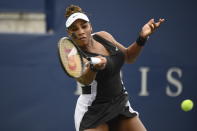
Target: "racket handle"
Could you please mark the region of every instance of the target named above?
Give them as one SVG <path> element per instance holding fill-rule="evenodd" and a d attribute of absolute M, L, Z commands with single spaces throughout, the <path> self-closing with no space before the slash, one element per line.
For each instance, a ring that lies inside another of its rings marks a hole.
<path fill-rule="evenodd" d="M 90 59 L 90 63 L 93 64 L 97 64 L 101 62 L 101 59 L 96 57 L 91 57 Z"/>

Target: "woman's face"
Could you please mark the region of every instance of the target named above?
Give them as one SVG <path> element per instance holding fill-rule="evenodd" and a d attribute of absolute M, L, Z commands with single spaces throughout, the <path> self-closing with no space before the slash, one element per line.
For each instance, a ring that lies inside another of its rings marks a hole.
<path fill-rule="evenodd" d="M 91 36 L 92 28 L 90 23 L 80 19 L 76 20 L 68 29 L 68 33 L 72 38 L 80 47 L 84 47 L 88 45 L 91 41 L 92 37 Z"/>

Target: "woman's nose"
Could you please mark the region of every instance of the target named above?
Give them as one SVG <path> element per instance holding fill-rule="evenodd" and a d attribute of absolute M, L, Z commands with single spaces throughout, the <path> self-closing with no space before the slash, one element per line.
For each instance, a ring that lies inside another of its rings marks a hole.
<path fill-rule="evenodd" d="M 81 35 L 85 33 L 83 29 L 81 28 L 79 28 L 78 33 L 78 35 Z"/>

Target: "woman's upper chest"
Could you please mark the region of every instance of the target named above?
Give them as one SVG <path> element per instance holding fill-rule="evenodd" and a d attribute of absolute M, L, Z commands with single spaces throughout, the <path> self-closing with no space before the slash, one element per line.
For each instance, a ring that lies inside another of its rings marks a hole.
<path fill-rule="evenodd" d="M 103 56 L 109 56 L 110 54 L 110 52 L 105 46 L 100 43 L 95 41 L 93 46 L 94 47 L 90 49 L 89 52 L 99 54 Z"/>

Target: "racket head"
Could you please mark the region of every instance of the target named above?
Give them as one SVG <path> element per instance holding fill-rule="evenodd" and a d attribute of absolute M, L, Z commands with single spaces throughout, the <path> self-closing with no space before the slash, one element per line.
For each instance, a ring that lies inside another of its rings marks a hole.
<path fill-rule="evenodd" d="M 83 73 L 84 67 L 83 59 L 76 45 L 67 37 L 63 37 L 59 40 L 58 44 L 60 60 L 63 67 L 68 76 L 75 78 L 79 78 Z"/>

